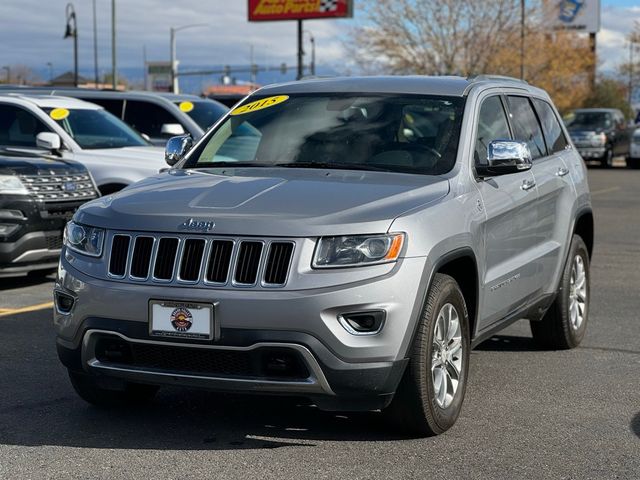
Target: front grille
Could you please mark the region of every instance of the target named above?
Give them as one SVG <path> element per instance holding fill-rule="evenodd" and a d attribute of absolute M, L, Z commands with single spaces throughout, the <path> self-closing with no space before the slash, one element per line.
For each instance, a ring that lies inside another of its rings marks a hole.
<path fill-rule="evenodd" d="M 88 200 L 98 196 L 93 184 L 88 174 L 50 174 L 48 175 L 23 175 L 19 178 L 32 196 L 45 202 L 55 202 L 75 200 Z"/>
<path fill-rule="evenodd" d="M 263 246 L 262 242 L 248 241 L 241 244 L 235 271 L 234 280 L 237 284 L 252 285 L 256 283 Z"/>
<path fill-rule="evenodd" d="M 61 249 L 63 244 L 63 240 L 62 233 L 54 232 L 50 232 L 45 234 L 46 245 L 48 250 L 57 250 Z"/>
<path fill-rule="evenodd" d="M 171 236 L 161 236 L 142 233 L 138 234 L 116 233 L 110 237 L 107 249 L 110 253 L 108 264 L 108 273 L 110 277 L 120 279 L 130 278 L 138 282 L 156 282 L 202 284 L 209 286 L 251 287 L 256 285 L 264 287 L 282 287 L 286 284 L 293 257 L 295 242 L 289 241 L 217 238 L 195 238 L 181 235 Z"/>
<path fill-rule="evenodd" d="M 182 374 L 195 374 L 199 375 L 283 379 L 305 379 L 309 377 L 309 371 L 297 353 L 288 349 L 267 347 L 246 351 L 198 348 L 129 342 L 112 336 L 105 336 L 96 342 L 95 357 L 100 362 L 151 370 L 157 370 Z"/>

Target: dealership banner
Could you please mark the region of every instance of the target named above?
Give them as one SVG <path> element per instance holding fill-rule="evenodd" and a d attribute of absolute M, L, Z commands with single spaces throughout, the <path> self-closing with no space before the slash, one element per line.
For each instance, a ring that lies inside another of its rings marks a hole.
<path fill-rule="evenodd" d="M 570 30 L 588 33 L 597 33 L 600 29 L 600 0 L 547 0 L 545 4 L 548 21 L 552 29 L 557 30 Z"/>
<path fill-rule="evenodd" d="M 248 21 L 255 21 L 299 20 L 306 19 L 316 19 L 323 18 L 327 19 L 351 17 L 353 0 L 248 0 Z"/>

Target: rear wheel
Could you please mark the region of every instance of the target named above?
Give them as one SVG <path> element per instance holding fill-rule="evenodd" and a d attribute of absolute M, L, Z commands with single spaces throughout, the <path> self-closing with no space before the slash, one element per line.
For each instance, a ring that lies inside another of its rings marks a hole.
<path fill-rule="evenodd" d="M 589 310 L 590 287 L 589 255 L 586 245 L 580 236 L 574 234 L 568 258 L 562 276 L 560 287 L 554 302 L 541 321 L 530 321 L 531 329 L 535 342 L 546 348 L 559 349 L 568 349 L 577 347 L 585 336 Z"/>
<path fill-rule="evenodd" d="M 160 388 L 156 386 L 146 385 L 127 382 L 122 390 L 114 390 L 102 388 L 97 385 L 95 379 L 88 375 L 76 372 L 70 370 L 68 373 L 73 387 L 77 394 L 85 401 L 96 406 L 105 407 L 129 406 L 133 404 L 141 404 L 149 402 L 155 395 Z"/>
<path fill-rule="evenodd" d="M 614 154 L 613 156 L 613 151 L 611 148 L 607 148 L 607 149 L 603 158 L 602 159 L 602 166 L 605 168 L 612 168 L 613 166 L 613 160 Z"/>
<path fill-rule="evenodd" d="M 464 298 L 457 283 L 451 276 L 436 274 L 428 295 L 411 351 L 407 369 L 390 406 L 385 410 L 385 414 L 394 427 L 408 433 L 426 436 L 439 434 L 449 429 L 455 422 L 461 410 L 467 383 L 469 357 L 469 337 L 468 316 Z"/>

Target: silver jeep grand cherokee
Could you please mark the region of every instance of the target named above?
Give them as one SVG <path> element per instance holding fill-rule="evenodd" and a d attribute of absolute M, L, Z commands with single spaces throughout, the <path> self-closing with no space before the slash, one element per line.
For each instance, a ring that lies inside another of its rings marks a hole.
<path fill-rule="evenodd" d="M 514 320 L 529 319 L 535 340 L 552 349 L 577 347 L 585 333 L 589 308 L 589 265 L 593 242 L 593 220 L 583 162 L 573 147 L 547 93 L 520 81 L 495 77 L 375 77 L 307 81 L 263 88 L 243 101 L 192 147 L 189 137 L 174 137 L 167 145 L 167 160 L 174 168 L 81 207 L 67 227 L 55 291 L 55 318 L 58 352 L 80 397 L 96 405 L 149 400 L 161 385 L 178 385 L 234 392 L 256 392 L 305 396 L 324 410 L 383 410 L 401 427 L 424 435 L 441 433 L 452 426 L 460 412 L 468 379 L 470 349 Z"/>

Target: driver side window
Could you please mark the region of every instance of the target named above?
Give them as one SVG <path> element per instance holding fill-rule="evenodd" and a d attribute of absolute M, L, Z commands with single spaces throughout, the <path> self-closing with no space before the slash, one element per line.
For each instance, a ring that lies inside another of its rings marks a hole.
<path fill-rule="evenodd" d="M 476 142 L 474 156 L 475 163 L 479 165 L 486 165 L 488 156 L 488 146 L 491 141 L 501 139 L 512 139 L 509 128 L 505 111 L 500 96 L 492 96 L 483 101 L 478 118 L 478 122 L 476 136 Z"/>

